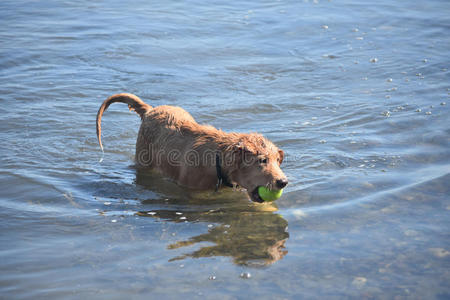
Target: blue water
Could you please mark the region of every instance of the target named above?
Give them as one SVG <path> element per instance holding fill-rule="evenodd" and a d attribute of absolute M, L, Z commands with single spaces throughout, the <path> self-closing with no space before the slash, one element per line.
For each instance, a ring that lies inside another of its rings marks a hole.
<path fill-rule="evenodd" d="M 327 298 L 446 299 L 450 297 L 450 150 L 449 94 L 450 2 L 446 1 L 282 1 L 217 1 L 205 3 L 198 1 L 5 1 L 0 2 L 0 158 L 0 298 L 11 299 L 87 299 L 201 298 L 322 299 Z M 140 119 L 123 104 L 112 105 L 103 118 L 104 155 L 98 147 L 94 124 L 97 111 L 103 100 L 117 92 L 132 92 L 153 106 L 166 104 L 182 106 L 199 121 L 230 131 L 263 133 L 287 153 L 282 168 L 291 182 L 274 206 L 250 203 L 241 192 L 192 193 L 150 172 L 137 171 L 133 166 L 134 150 Z"/>

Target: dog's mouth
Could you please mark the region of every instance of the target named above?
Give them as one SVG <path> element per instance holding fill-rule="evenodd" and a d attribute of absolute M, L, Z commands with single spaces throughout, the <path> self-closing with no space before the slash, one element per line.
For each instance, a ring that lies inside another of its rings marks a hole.
<path fill-rule="evenodd" d="M 249 193 L 250 200 L 251 199 L 253 202 L 262 203 L 265 201 L 259 196 L 258 190 L 258 187 L 256 187 L 253 191 Z"/>

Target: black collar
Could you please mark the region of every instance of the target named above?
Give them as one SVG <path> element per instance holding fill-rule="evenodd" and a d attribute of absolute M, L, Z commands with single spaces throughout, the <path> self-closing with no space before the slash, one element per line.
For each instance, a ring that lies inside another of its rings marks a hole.
<path fill-rule="evenodd" d="M 222 184 L 229 187 L 233 187 L 233 185 L 228 179 L 226 175 L 226 174 L 223 173 L 222 170 L 220 162 L 220 157 L 219 153 L 216 153 L 216 170 L 218 181 L 217 179 L 216 190 L 217 192 L 219 188 L 220 188 Z"/>

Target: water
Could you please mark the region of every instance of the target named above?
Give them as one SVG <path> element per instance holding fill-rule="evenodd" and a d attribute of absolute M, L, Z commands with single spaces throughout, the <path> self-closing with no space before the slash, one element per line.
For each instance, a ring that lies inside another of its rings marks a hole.
<path fill-rule="evenodd" d="M 215 1 L 206 5 L 202 2 L 96 1 L 6 1 L 0 2 L 0 96 L 1 104 L 0 239 L 0 295 L 5 299 L 44 298 L 63 299 L 219 298 L 383 298 L 442 299 L 450 297 L 449 187 L 450 173 L 449 95 L 450 5 L 448 1 L 321 1 Z M 291 183 L 275 207 L 251 204 L 240 192 L 191 193 L 149 172 L 138 172 L 133 166 L 134 147 L 140 120 L 122 104 L 113 105 L 103 118 L 104 157 L 96 141 L 94 122 L 98 107 L 105 98 L 117 92 L 133 92 L 152 105 L 180 105 L 197 119 L 228 131 L 261 132 L 287 152 L 283 168 Z"/>

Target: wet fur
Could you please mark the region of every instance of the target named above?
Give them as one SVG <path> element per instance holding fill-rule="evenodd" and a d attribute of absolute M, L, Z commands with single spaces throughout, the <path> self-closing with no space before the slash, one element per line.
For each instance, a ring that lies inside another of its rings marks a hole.
<path fill-rule="evenodd" d="M 215 188 L 217 181 L 217 173 L 214 157 L 211 157 L 211 153 L 219 153 L 223 162 L 222 170 L 232 184 L 241 186 L 247 189 L 251 198 L 251 192 L 261 185 L 274 188 L 277 180 L 282 179 L 287 180 L 280 167 L 283 159 L 284 153 L 271 142 L 258 133 L 251 133 L 247 134 L 231 132 L 227 133 L 211 126 L 198 124 L 190 114 L 182 108 L 174 106 L 164 106 L 153 107 L 145 103 L 138 97 L 132 94 L 125 93 L 114 95 L 105 100 L 99 109 L 96 122 L 98 142 L 103 150 L 101 139 L 101 122 L 102 116 L 110 104 L 117 102 L 125 103 L 141 117 L 142 121 L 139 131 L 136 146 L 136 163 L 138 167 L 146 167 L 155 169 L 163 175 L 175 180 L 178 184 L 195 189 L 210 189 Z M 201 160 L 200 164 L 193 165 L 188 163 L 185 155 L 190 151 L 195 151 L 201 157 L 208 157 L 208 160 Z M 180 157 L 169 159 L 171 153 L 180 153 Z M 261 159 L 267 159 L 267 163 L 262 164 Z"/>

